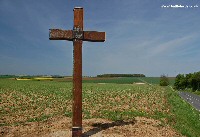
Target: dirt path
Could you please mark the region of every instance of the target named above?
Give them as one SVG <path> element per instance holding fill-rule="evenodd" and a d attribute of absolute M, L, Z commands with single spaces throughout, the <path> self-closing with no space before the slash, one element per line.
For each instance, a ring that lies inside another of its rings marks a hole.
<path fill-rule="evenodd" d="M 142 117 L 137 117 L 132 120 L 126 121 L 115 121 L 115 122 L 103 119 L 94 119 L 84 120 L 83 122 L 84 130 L 83 128 L 84 137 L 90 137 L 88 136 L 95 137 L 132 137 L 130 136 L 139 137 L 172 137 L 176 136 L 177 137 L 181 137 L 181 135 L 175 131 L 175 130 L 168 126 L 163 126 L 161 122 L 153 119 L 149 119 Z M 45 122 L 33 122 L 27 123 L 23 125 L 9 127 L 11 126 L 0 127 L 0 136 L 5 137 L 42 137 L 70 137 L 71 135 L 71 118 L 67 118 L 67 117 L 62 116 L 60 117 L 55 117 L 50 119 Z"/>

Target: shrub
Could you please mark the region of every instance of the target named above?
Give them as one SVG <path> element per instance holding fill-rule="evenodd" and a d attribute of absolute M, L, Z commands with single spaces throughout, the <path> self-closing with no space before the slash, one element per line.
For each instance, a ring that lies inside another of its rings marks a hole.
<path fill-rule="evenodd" d="M 160 78 L 160 86 L 168 86 L 169 84 L 169 80 L 166 75 L 161 75 Z"/>

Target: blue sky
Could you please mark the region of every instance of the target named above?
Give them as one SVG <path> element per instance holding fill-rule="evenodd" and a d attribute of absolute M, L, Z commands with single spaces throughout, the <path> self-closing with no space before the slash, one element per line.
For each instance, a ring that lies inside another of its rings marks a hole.
<path fill-rule="evenodd" d="M 175 76 L 179 73 L 187 73 L 200 71 L 200 1 L 198 0 L 107 0 L 41 0 L 0 0 L 0 74 L 13 74 L 20 75 L 24 74 L 33 75 L 41 74 L 50 75 L 72 75 L 73 63 L 73 43 L 69 41 L 49 41 L 49 29 L 56 28 L 64 29 L 68 30 L 73 28 L 73 8 L 77 6 L 84 8 L 84 30 L 106 31 L 106 41 L 103 43 L 98 42 L 94 43 L 88 42 L 83 42 L 83 75 L 90 76 L 94 76 L 98 74 L 113 73 L 142 73 L 148 76 L 159 76 L 166 73 L 169 76 Z M 168 5 L 199 6 L 191 8 L 162 8 L 162 5 Z"/>

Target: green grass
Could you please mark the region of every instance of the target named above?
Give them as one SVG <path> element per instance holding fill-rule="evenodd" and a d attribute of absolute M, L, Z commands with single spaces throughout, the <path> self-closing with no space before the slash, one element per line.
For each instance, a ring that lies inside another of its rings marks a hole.
<path fill-rule="evenodd" d="M 198 92 L 195 92 L 195 94 L 200 96 L 200 91 L 196 91 Z"/>
<path fill-rule="evenodd" d="M 187 103 L 182 100 L 178 95 L 177 92 L 168 87 L 161 87 L 157 84 L 149 85 L 147 84 L 143 85 L 127 84 L 127 82 L 116 84 L 117 83 L 97 84 L 98 83 L 105 83 L 107 82 L 87 83 L 87 82 L 83 84 L 83 119 L 94 118 L 103 118 L 116 121 L 117 120 L 132 119 L 137 116 L 150 117 L 162 121 L 162 125 L 170 125 L 185 136 L 192 137 L 196 137 L 200 136 L 200 113 L 194 109 Z M 47 120 L 50 117 L 57 115 L 65 115 L 71 118 L 72 114 L 72 82 L 39 81 L 21 81 L 0 79 L 0 118 L 0 126 L 22 124 L 26 122 L 43 121 Z M 141 79 L 146 81 L 154 79 Z M 128 79 L 121 78 L 125 81 Z"/>
<path fill-rule="evenodd" d="M 195 109 L 192 107 L 187 103 L 180 98 L 177 93 L 169 92 L 168 95 L 168 101 L 170 102 L 171 110 L 173 114 L 173 116 L 170 122 L 171 123 L 175 123 L 171 125 L 173 125 L 175 129 L 179 130 L 181 133 L 189 137 L 199 137 L 200 135 L 200 112 Z"/>

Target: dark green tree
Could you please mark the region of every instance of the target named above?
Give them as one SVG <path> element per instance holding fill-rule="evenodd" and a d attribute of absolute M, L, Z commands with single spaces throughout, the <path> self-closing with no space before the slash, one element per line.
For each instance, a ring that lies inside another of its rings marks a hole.
<path fill-rule="evenodd" d="M 192 88 L 192 82 L 193 74 L 191 73 L 187 74 L 186 74 L 185 80 L 186 78 L 186 87 L 188 88 Z"/>
<path fill-rule="evenodd" d="M 195 72 L 193 75 L 191 82 L 192 89 L 193 91 L 200 90 L 200 72 Z"/>
<path fill-rule="evenodd" d="M 174 86 L 175 89 L 180 90 L 180 89 L 183 90 L 187 87 L 187 81 L 184 75 L 185 74 L 178 74 L 176 77 L 175 81 Z"/>

